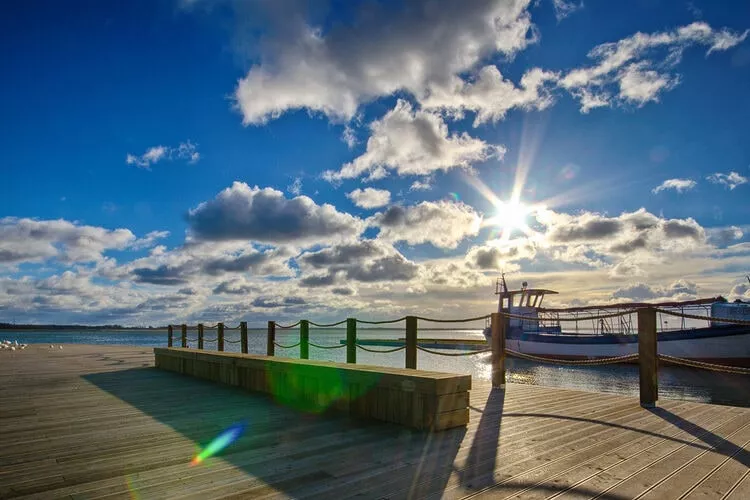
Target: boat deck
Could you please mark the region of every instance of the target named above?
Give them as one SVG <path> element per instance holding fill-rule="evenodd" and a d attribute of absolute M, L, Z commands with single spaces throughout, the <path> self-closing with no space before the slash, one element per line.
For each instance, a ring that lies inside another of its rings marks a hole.
<path fill-rule="evenodd" d="M 470 496 L 540 498 L 750 498 L 750 409 L 679 401 L 660 401 L 658 409 L 644 410 L 633 397 L 510 384 L 505 392 L 491 390 L 487 382 L 475 380 L 471 396 L 471 421 L 468 427 L 434 434 L 421 433 L 384 423 L 355 421 L 343 416 L 301 414 L 276 404 L 272 399 L 153 368 L 153 352 L 147 348 L 67 345 L 61 350 L 36 345 L 22 351 L 0 353 L 0 498 L 264 498 L 465 498 Z M 197 449 L 239 420 L 249 423 L 245 435 L 219 455 L 195 467 L 188 466 Z"/>

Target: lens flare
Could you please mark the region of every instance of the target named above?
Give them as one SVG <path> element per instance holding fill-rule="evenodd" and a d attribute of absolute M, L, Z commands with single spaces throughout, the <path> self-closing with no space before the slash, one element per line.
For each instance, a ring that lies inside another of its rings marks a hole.
<path fill-rule="evenodd" d="M 205 459 L 215 455 L 238 439 L 244 431 L 245 427 L 244 422 L 233 426 L 227 429 L 220 434 L 213 440 L 190 461 L 190 466 L 194 466 L 202 463 Z"/>

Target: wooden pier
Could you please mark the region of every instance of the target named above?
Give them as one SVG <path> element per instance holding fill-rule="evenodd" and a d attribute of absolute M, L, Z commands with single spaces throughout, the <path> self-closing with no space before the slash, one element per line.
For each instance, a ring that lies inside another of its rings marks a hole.
<path fill-rule="evenodd" d="M 637 398 L 510 384 L 505 391 L 492 390 L 489 383 L 474 379 L 470 399 L 470 425 L 437 433 L 413 431 L 392 424 L 358 421 L 342 416 L 304 414 L 280 405 L 271 398 L 153 368 L 154 352 L 148 348 L 65 345 L 63 351 L 33 344 L 23 352 L 0 352 L 0 498 L 298 498 L 462 498 L 476 496 L 491 498 L 682 498 L 750 498 L 750 409 L 660 399 L 658 408 L 643 409 Z M 197 449 L 240 420 L 249 423 L 245 435 L 221 453 L 197 466 L 188 466 Z"/>

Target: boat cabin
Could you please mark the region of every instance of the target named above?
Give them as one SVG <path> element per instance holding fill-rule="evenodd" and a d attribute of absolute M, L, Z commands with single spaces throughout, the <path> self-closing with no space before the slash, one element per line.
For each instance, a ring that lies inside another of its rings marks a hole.
<path fill-rule="evenodd" d="M 504 276 L 499 278 L 496 284 L 496 295 L 499 295 L 498 312 L 508 312 L 515 315 L 521 315 L 529 318 L 528 319 L 510 318 L 510 328 L 519 327 L 525 331 L 539 331 L 538 307 L 540 308 L 546 294 L 557 294 L 558 292 L 546 289 L 529 289 L 527 282 L 523 282 L 521 290 L 508 290 Z"/>

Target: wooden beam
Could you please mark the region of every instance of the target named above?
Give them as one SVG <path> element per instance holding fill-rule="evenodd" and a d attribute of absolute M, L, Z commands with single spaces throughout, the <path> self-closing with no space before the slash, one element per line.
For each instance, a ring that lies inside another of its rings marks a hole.
<path fill-rule="evenodd" d="M 356 364 L 356 355 L 357 327 L 357 323 L 355 318 L 348 318 L 346 323 L 347 327 L 347 363 Z"/>
<path fill-rule="evenodd" d="M 492 387 L 498 389 L 505 389 L 506 382 L 505 369 L 505 346 L 506 334 L 508 323 L 508 318 L 498 313 L 491 313 L 491 341 L 492 353 L 491 357 L 492 365 Z"/>
<path fill-rule="evenodd" d="M 244 321 L 240 323 L 241 339 L 241 352 L 247 354 L 248 352 L 248 337 L 247 322 Z"/>
<path fill-rule="evenodd" d="M 168 325 L 168 347 L 173 347 L 173 329 L 172 325 Z"/>
<path fill-rule="evenodd" d="M 658 398 L 658 361 L 657 344 L 656 321 L 656 311 L 653 307 L 642 308 L 637 310 L 638 320 L 638 340 L 639 362 L 640 386 L 640 403 L 642 407 L 654 407 Z"/>
<path fill-rule="evenodd" d="M 309 359 L 309 320 L 300 320 L 300 359 Z"/>
<path fill-rule="evenodd" d="M 224 352 L 224 325 L 221 321 L 217 325 L 217 337 L 218 351 L 222 352 L 223 350 Z"/>
<path fill-rule="evenodd" d="M 201 322 L 198 325 L 198 349 L 203 351 L 204 347 L 204 326 Z"/>
<path fill-rule="evenodd" d="M 406 316 L 406 356 L 405 367 L 411 369 L 417 369 L 417 330 L 418 332 L 417 318 L 413 316 Z"/>
<path fill-rule="evenodd" d="M 275 356 L 275 321 L 268 321 L 267 332 L 267 356 Z"/>
<path fill-rule="evenodd" d="M 181 346 L 184 348 L 188 347 L 187 346 L 187 325 L 182 323 L 181 328 Z"/>

